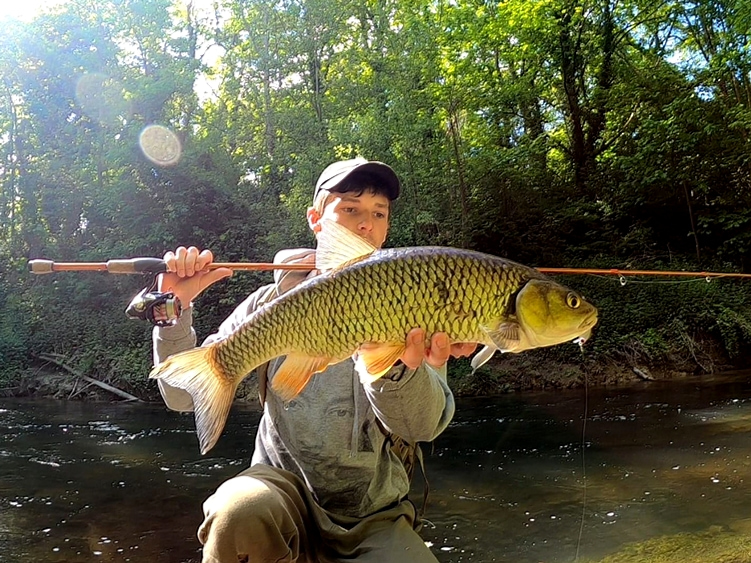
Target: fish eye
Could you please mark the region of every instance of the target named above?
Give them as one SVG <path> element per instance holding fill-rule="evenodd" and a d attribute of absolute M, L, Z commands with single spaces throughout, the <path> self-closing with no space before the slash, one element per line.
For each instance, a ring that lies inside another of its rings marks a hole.
<path fill-rule="evenodd" d="M 579 296 L 572 292 L 570 292 L 566 297 L 566 301 L 567 305 L 573 309 L 578 308 L 581 304 L 582 299 Z"/>

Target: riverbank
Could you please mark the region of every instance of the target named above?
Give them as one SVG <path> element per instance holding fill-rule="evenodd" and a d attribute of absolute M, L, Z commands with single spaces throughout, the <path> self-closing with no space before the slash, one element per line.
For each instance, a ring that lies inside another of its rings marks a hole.
<path fill-rule="evenodd" d="M 704 348 L 701 363 L 682 355 L 673 355 L 658 361 L 651 361 L 643 356 L 596 357 L 585 352 L 579 357 L 563 359 L 552 350 L 533 350 L 520 354 L 499 355 L 485 368 L 472 373 L 468 360 L 462 369 L 449 370 L 449 383 L 457 396 L 481 396 L 512 392 L 566 389 L 627 385 L 639 381 L 681 380 L 692 377 L 746 368 L 731 364 L 717 349 Z"/>
<path fill-rule="evenodd" d="M 449 370 L 449 383 L 455 395 L 467 397 L 490 396 L 515 392 L 627 385 L 639 381 L 679 380 L 724 371 L 730 371 L 747 367 L 732 365 L 719 354 L 704 353 L 701 363 L 675 357 L 659 363 L 635 362 L 631 359 L 597 359 L 585 353 L 573 360 L 563 360 L 546 350 L 534 350 L 519 354 L 499 355 L 473 374 L 468 359 L 452 360 Z M 40 361 L 9 386 L 0 389 L 0 397 L 45 397 L 69 400 L 118 401 L 122 398 L 50 363 Z M 156 385 L 145 378 L 135 385 L 128 379 L 109 378 L 105 383 L 148 402 L 161 400 Z M 237 401 L 254 403 L 259 399 L 256 378 L 250 377 L 243 382 L 237 392 Z"/>

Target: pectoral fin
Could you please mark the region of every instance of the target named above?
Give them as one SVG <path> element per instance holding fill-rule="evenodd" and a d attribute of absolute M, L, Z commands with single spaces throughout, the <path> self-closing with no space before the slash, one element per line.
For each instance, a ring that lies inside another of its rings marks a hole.
<path fill-rule="evenodd" d="M 355 360 L 355 366 L 362 383 L 370 383 L 378 379 L 391 369 L 391 368 L 405 352 L 405 346 L 403 342 L 401 343 L 371 343 L 364 344 L 357 350 L 357 356 Z"/>
<path fill-rule="evenodd" d="M 299 394 L 305 387 L 314 374 L 324 370 L 327 366 L 335 360 L 329 357 L 312 357 L 299 354 L 289 354 L 285 359 L 273 377 L 272 388 L 284 401 L 289 401 Z"/>
<path fill-rule="evenodd" d="M 486 332 L 499 351 L 504 352 L 514 351 L 519 348 L 521 341 L 521 329 L 517 321 L 507 321 L 499 325 L 498 329 L 486 329 Z M 480 353 L 486 352 L 484 348 Z"/>

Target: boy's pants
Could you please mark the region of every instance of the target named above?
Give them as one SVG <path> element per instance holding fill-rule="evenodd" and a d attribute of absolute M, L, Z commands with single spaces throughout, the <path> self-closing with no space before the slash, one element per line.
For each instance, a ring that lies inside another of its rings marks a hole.
<path fill-rule="evenodd" d="M 280 562 L 335 563 L 342 561 L 364 563 L 437 563 L 436 559 L 414 529 L 416 518 L 414 505 L 406 500 L 393 507 L 361 519 L 342 516 L 327 512 L 317 504 L 309 490 L 297 476 L 284 470 L 260 464 L 251 467 L 225 482 L 204 503 L 204 520 L 198 531 L 199 540 L 203 543 L 203 563 L 276 563 Z"/>

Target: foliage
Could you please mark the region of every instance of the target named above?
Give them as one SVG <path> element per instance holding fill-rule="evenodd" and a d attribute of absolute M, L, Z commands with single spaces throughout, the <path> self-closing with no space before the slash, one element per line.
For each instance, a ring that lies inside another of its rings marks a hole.
<path fill-rule="evenodd" d="M 438 3 L 418 1 L 225 0 L 212 12 L 166 0 L 103 1 L 69 0 L 27 24 L 10 21 L 0 29 L 0 347 L 4 387 L 45 351 L 63 354 L 79 367 L 145 393 L 144 377 L 150 365 L 148 328 L 123 318 L 124 303 L 149 280 L 77 274 L 33 278 L 24 272 L 26 259 L 94 260 L 161 253 L 180 244 L 211 248 L 220 260 L 268 260 L 281 248 L 312 244 L 304 216 L 317 175 L 331 160 L 359 155 L 391 163 L 403 181 L 403 194 L 394 209 L 390 241 L 393 245 L 435 244 L 474 248 L 537 266 L 747 271 L 751 261 L 751 83 L 747 30 L 751 11 L 739 1 L 682 2 L 554 0 Z M 602 319 L 588 350 L 598 359 L 624 363 L 670 363 L 701 369 L 744 364 L 751 344 L 751 311 L 744 280 L 668 284 L 579 277 L 564 279 L 596 300 Z M 266 274 L 239 274 L 202 295 L 195 317 L 199 338 L 209 333 L 249 291 L 270 279 Z M 141 136 L 149 125 L 161 125 L 180 142 L 174 161 L 156 158 Z M 543 352 L 550 361 L 568 361 L 578 352 L 562 348 Z"/>

